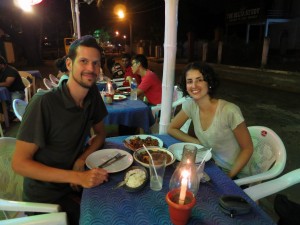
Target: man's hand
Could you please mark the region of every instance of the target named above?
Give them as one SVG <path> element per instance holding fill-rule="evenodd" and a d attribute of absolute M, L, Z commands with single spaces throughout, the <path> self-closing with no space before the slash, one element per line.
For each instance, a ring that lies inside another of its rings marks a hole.
<path fill-rule="evenodd" d="M 105 169 L 97 168 L 93 168 L 93 169 L 86 171 L 80 174 L 81 178 L 79 179 L 83 182 L 81 182 L 81 186 L 85 188 L 91 188 L 97 186 L 102 183 L 108 181 L 108 173 Z"/>

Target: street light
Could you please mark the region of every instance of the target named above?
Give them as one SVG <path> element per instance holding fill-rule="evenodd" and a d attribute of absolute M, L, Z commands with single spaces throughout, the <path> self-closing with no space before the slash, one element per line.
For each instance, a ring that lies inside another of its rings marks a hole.
<path fill-rule="evenodd" d="M 119 4 L 114 7 L 114 12 L 120 19 L 124 19 L 126 16 L 125 11 L 126 13 L 126 7 L 123 5 Z M 133 40 L 132 36 L 133 38 L 132 31 L 132 22 L 127 16 L 128 23 L 129 21 L 129 25 L 130 41 L 130 53 L 132 53 L 133 45 L 133 41 L 131 40 Z"/>

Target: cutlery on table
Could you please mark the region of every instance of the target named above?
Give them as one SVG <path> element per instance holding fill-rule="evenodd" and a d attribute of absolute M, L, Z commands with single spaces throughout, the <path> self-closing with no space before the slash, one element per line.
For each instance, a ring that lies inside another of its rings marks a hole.
<path fill-rule="evenodd" d="M 120 154 L 122 153 L 118 153 L 118 154 L 111 158 L 106 161 L 98 166 L 98 168 L 103 168 L 108 166 L 118 161 L 126 156 L 126 154 L 122 155 Z"/>

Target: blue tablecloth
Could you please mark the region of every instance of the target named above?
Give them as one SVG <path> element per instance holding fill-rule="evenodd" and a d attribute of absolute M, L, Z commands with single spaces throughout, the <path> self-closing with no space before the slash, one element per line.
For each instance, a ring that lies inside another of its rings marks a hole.
<path fill-rule="evenodd" d="M 81 206 L 80 225 L 100 224 L 106 225 L 125 225 L 150 224 L 165 225 L 172 224 L 169 218 L 168 206 L 165 200 L 165 196 L 169 190 L 169 181 L 175 168 L 172 165 L 166 168 L 162 190 L 157 192 L 150 189 L 148 183 L 145 188 L 139 192 L 130 193 L 121 188 L 113 190 L 111 189 L 124 178 L 124 171 L 114 174 L 110 174 L 110 181 L 97 187 L 89 189 L 84 189 L 81 202 Z M 208 224 L 233 225 L 232 224 L 249 225 L 266 225 L 275 224 L 267 214 L 254 202 L 228 177 L 210 160 L 205 166 L 205 172 L 211 177 L 211 181 L 205 184 L 201 184 L 196 198 L 197 202 L 192 211 L 192 214 L 188 223 L 190 225 Z M 225 194 L 233 194 L 242 196 L 251 204 L 252 208 L 250 213 L 231 218 L 223 213 L 218 206 L 218 198 Z M 108 138 L 105 148 L 116 148 L 125 149 L 122 142 L 126 137 L 120 137 Z M 167 135 L 154 135 L 163 140 L 165 147 L 178 142 L 177 140 Z"/>
<path fill-rule="evenodd" d="M 105 91 L 106 86 L 107 82 L 97 82 L 96 85 L 97 86 L 99 91 Z M 112 83 L 114 89 L 117 89 L 117 85 L 114 83 Z"/>
<path fill-rule="evenodd" d="M 109 114 L 105 117 L 104 122 L 106 124 L 117 124 L 132 127 L 136 127 L 143 128 L 143 129 L 146 133 L 150 133 L 150 127 L 154 124 L 154 120 L 150 107 L 149 107 L 143 102 L 139 100 L 133 100 L 125 99 L 127 100 L 115 101 L 114 100 L 113 104 L 106 104 L 107 109 Z"/>

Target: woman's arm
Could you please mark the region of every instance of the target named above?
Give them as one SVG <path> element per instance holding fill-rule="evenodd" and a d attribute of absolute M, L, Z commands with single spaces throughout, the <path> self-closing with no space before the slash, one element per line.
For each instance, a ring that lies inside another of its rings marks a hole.
<path fill-rule="evenodd" d="M 183 141 L 184 142 L 189 142 L 191 143 L 200 144 L 199 140 L 197 138 L 193 137 L 186 133 L 185 133 L 179 129 L 183 126 L 183 125 L 189 118 L 183 110 L 181 110 L 174 118 L 171 122 L 168 128 L 168 134 L 179 140 Z"/>
<path fill-rule="evenodd" d="M 233 131 L 236 139 L 239 144 L 241 151 L 239 155 L 237 157 L 231 170 L 228 174 L 231 178 L 236 176 L 244 167 L 248 162 L 252 155 L 253 151 L 253 144 L 247 127 L 245 122 L 243 122 L 237 126 Z"/>

